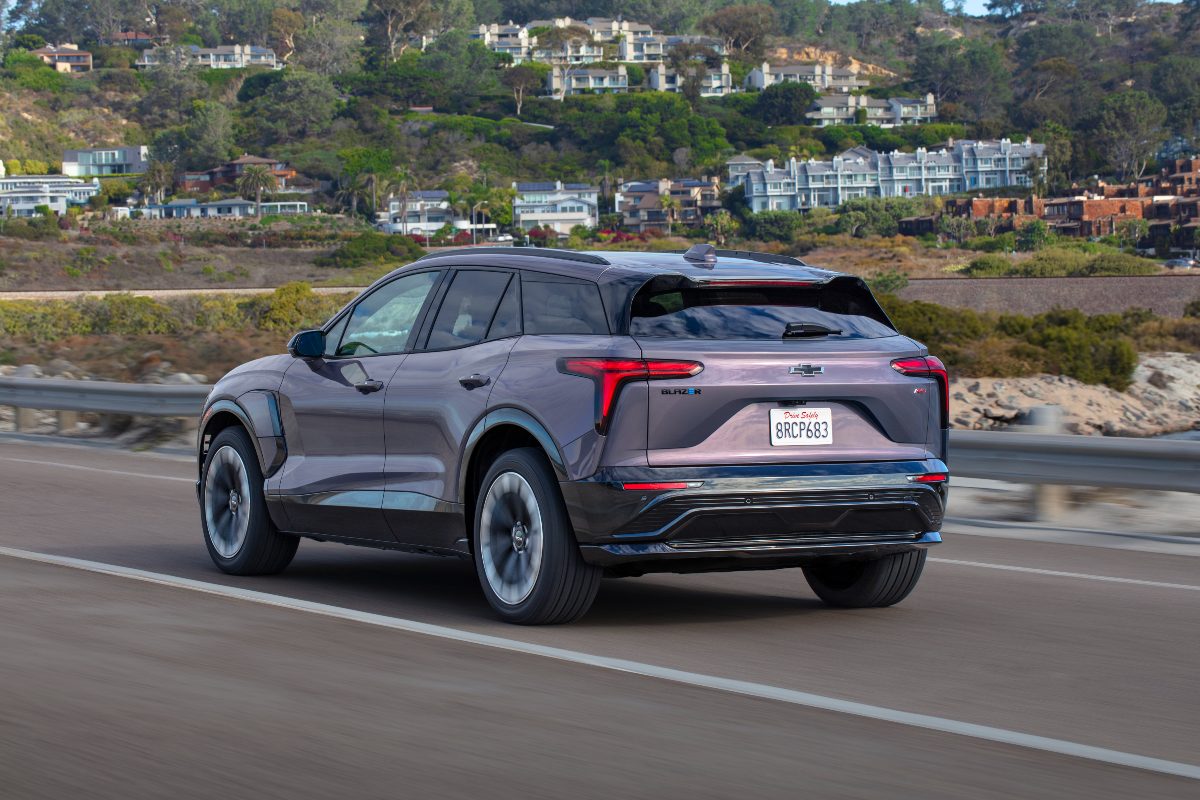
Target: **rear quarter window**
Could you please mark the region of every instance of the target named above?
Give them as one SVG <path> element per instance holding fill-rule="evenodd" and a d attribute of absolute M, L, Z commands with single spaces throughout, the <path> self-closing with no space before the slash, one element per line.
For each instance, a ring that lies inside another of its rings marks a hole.
<path fill-rule="evenodd" d="M 605 335 L 610 334 L 598 286 L 593 283 L 581 281 L 545 280 L 534 277 L 524 277 L 522 283 L 525 334 L 572 334 Z"/>
<path fill-rule="evenodd" d="M 688 339 L 751 340 L 780 340 L 790 338 L 799 330 L 826 330 L 820 338 L 878 338 L 896 335 L 896 331 L 881 320 L 868 316 L 870 309 L 861 308 L 823 287 L 747 287 L 743 288 L 679 287 L 656 289 L 648 286 L 636 294 L 631 309 L 630 332 L 631 336 Z"/>

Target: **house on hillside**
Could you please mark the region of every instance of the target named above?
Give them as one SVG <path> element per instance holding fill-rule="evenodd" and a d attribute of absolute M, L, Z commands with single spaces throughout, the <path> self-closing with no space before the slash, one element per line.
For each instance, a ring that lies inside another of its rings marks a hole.
<path fill-rule="evenodd" d="M 139 175 L 145 172 L 148 165 L 149 157 L 148 146 L 133 146 L 103 147 L 65 150 L 62 157 L 62 171 L 64 175 L 81 177 L 127 175 Z"/>
<path fill-rule="evenodd" d="M 558 235 L 566 236 L 576 226 L 597 227 L 599 220 L 599 187 L 581 183 L 555 182 L 513 182 L 512 187 L 516 194 L 513 204 L 513 226 L 526 231 L 536 227 L 553 229 Z"/>
<path fill-rule="evenodd" d="M 862 124 L 890 127 L 908 124 L 921 124 L 933 121 L 937 114 L 935 98 L 931 93 L 920 99 L 908 98 L 890 98 L 885 100 L 862 95 L 844 94 L 835 94 L 818 97 L 805 115 L 810 125 L 821 127 Z"/>
<path fill-rule="evenodd" d="M 49 45 L 30 51 L 46 64 L 53 67 L 56 71 L 66 73 L 75 73 L 90 72 L 93 67 L 93 58 L 91 52 L 78 49 L 78 45 L 67 43 L 55 45 Z"/>
<path fill-rule="evenodd" d="M 100 45 L 120 46 L 138 49 L 142 49 L 165 43 L 168 37 L 155 35 L 140 31 L 129 31 L 110 34 L 103 34 L 98 37 Z"/>
<path fill-rule="evenodd" d="M 622 224 L 625 229 L 641 233 L 653 230 L 666 233 L 669 228 L 694 227 L 700 224 L 703 217 L 721 207 L 720 186 L 717 177 L 696 179 L 641 181 L 628 182 L 622 185 L 616 199 L 616 211 L 622 215 Z M 663 196 L 669 196 L 677 205 L 669 214 L 663 207 L 662 200 Z"/>
<path fill-rule="evenodd" d="M 536 42 L 536 38 L 530 37 L 527 26 L 508 23 L 480 24 L 470 37 L 480 41 L 492 51 L 510 56 L 514 64 L 520 64 L 531 59 L 531 44 Z"/>
<path fill-rule="evenodd" d="M 733 91 L 732 79 L 728 63 L 723 61 L 718 69 L 707 68 L 700 82 L 700 97 L 723 97 Z M 660 62 L 646 69 L 649 87 L 655 91 L 682 92 L 686 78 L 664 63 Z"/>
<path fill-rule="evenodd" d="M 746 79 L 747 88 L 762 90 L 776 84 L 791 82 L 802 82 L 810 84 L 819 92 L 847 92 L 868 87 L 870 83 L 851 70 L 821 63 L 815 64 L 795 64 L 773 65 L 764 61 L 761 66 L 751 70 Z"/>
<path fill-rule="evenodd" d="M 273 69 L 283 69 L 283 63 L 278 60 L 273 49 L 254 45 L 244 45 L 238 44 L 206 48 L 190 45 L 180 48 L 158 47 L 144 51 L 134 65 L 138 68 L 147 68 L 157 66 L 172 55 L 173 51 L 181 52 L 185 60 L 192 65 L 212 69 L 239 69 L 253 67 L 259 67 Z"/>
<path fill-rule="evenodd" d="M 38 191 L 45 191 L 56 195 L 61 194 L 65 197 L 68 205 L 83 205 L 100 193 L 100 183 L 94 177 L 90 182 L 62 175 L 25 175 L 5 176 L 0 172 L 0 191 L 6 192 L 19 191 L 23 192 Z"/>
<path fill-rule="evenodd" d="M 1027 140 L 1020 142 L 1002 139 L 950 141 L 940 149 L 918 148 L 914 153 L 880 153 L 865 147 L 852 148 L 828 161 L 790 159 L 786 164 L 777 167 L 772 160 L 756 163 L 742 156 L 728 162 L 731 185 L 743 185 L 747 203 L 753 212 L 776 210 L 804 210 L 817 207 L 835 207 L 852 198 L 901 197 L 950 194 L 977 189 L 1013 186 L 1030 187 L 1033 183 L 1031 172 L 1046 171 L 1045 146 Z"/>
<path fill-rule="evenodd" d="M 296 171 L 288 166 L 287 162 L 246 154 L 219 166 L 203 171 L 191 171 L 183 173 L 180 184 L 182 191 L 201 192 L 209 191 L 219 186 L 236 183 L 243 173 L 246 167 L 253 165 L 267 167 L 276 179 L 278 190 L 286 190 L 292 180 L 297 177 Z"/>
<path fill-rule="evenodd" d="M 625 65 L 621 64 L 613 68 L 597 68 L 575 67 L 567 69 L 556 66 L 547 74 L 546 83 L 547 93 L 554 97 L 569 95 L 624 93 L 628 91 L 628 79 Z"/>

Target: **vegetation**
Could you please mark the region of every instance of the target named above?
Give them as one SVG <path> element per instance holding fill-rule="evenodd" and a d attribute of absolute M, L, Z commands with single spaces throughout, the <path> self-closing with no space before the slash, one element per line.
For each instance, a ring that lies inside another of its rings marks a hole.
<path fill-rule="evenodd" d="M 315 263 L 319 266 L 326 266 L 342 268 L 352 268 L 369 264 L 404 263 L 418 258 L 426 252 L 409 236 L 380 234 L 375 232 L 366 232 L 349 240 L 330 253 L 317 259 Z"/>
<path fill-rule="evenodd" d="M 1153 261 L 1119 252 L 1103 252 L 1091 255 L 1078 249 L 1062 247 L 1052 247 L 1036 253 L 1031 257 L 1020 261 L 1014 261 L 1003 255 L 989 254 L 977 257 L 962 270 L 962 274 L 972 277 L 1067 277 L 1152 275 L 1161 272 L 1160 267 Z"/>

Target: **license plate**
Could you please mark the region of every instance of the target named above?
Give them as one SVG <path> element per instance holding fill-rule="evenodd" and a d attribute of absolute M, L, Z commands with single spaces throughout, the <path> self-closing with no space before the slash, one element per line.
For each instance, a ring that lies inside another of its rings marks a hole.
<path fill-rule="evenodd" d="M 830 408 L 770 408 L 770 442 L 772 446 L 827 445 L 833 443 L 832 412 Z"/>

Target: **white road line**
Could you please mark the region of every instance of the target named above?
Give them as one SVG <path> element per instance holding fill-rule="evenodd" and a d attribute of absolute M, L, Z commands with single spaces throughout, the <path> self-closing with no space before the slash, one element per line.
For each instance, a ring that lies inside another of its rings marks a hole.
<path fill-rule="evenodd" d="M 996 570 L 1021 572 L 1056 577 L 1063 577 L 1087 580 L 1154 587 L 1158 588 L 1200 591 L 1200 586 L 1109 576 L 1096 575 L 992 563 L 929 557 L 928 561 L 936 563 L 976 567 Z"/>
<path fill-rule="evenodd" d="M 196 479 L 176 476 L 157 475 L 95 467 L 29 459 L 4 457 L 0 455 L 0 461 L 59 467 L 66 469 L 95 472 L 110 475 L 185 482 L 194 484 Z"/>
<path fill-rule="evenodd" d="M 1200 780 L 1200 765 L 1183 763 L 1010 730 L 882 707 L 769 685 L 714 676 L 543 645 L 260 592 L 86 560 L 0 547 L 0 555 L 245 601 L 448 640 L 578 664 L 719 691 L 876 720 L 1142 770 Z"/>

